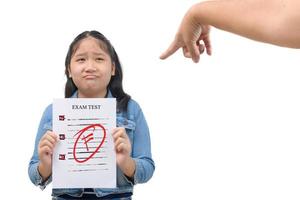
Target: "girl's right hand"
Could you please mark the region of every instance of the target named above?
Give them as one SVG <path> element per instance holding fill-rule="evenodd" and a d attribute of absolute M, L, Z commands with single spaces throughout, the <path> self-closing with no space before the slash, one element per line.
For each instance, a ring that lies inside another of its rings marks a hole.
<path fill-rule="evenodd" d="M 49 177 L 52 171 L 52 158 L 53 150 L 58 139 L 56 134 L 51 131 L 47 131 L 41 139 L 38 146 L 38 153 L 40 162 L 38 167 L 39 171 L 43 178 Z"/>

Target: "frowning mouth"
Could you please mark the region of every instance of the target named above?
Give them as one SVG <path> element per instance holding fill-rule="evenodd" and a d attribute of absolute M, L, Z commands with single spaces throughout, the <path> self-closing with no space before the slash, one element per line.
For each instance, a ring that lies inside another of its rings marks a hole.
<path fill-rule="evenodd" d="M 85 79 L 94 79 L 98 77 L 95 75 L 86 75 L 82 77 Z"/>

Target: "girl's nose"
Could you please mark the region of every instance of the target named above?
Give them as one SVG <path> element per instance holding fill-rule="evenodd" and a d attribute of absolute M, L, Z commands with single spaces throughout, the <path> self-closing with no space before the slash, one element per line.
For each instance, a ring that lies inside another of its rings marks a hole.
<path fill-rule="evenodd" d="M 96 70 L 95 63 L 91 60 L 90 60 L 85 64 L 87 64 L 85 68 L 85 71 L 88 72 L 95 72 Z"/>

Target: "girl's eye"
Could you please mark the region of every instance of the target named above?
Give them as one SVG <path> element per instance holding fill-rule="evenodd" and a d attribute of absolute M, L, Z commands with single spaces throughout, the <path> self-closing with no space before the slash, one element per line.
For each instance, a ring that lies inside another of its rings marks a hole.
<path fill-rule="evenodd" d="M 98 61 L 103 61 L 104 59 L 100 57 L 95 59 Z"/>
<path fill-rule="evenodd" d="M 79 58 L 75 61 L 78 62 L 84 62 L 86 60 L 83 58 Z"/>

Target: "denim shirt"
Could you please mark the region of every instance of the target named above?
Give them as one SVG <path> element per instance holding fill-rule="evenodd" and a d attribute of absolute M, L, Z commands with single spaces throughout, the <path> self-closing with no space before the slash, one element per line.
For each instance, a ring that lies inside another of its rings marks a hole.
<path fill-rule="evenodd" d="M 149 131 L 146 120 L 140 107 L 134 100 L 130 99 L 127 108 L 127 112 L 117 112 L 117 127 L 124 127 L 132 145 L 132 149 L 131 156 L 135 162 L 136 166 L 134 175 L 132 179 L 128 179 L 117 166 L 117 188 L 95 188 L 94 191 L 98 197 L 104 196 L 110 194 L 120 193 L 133 192 L 133 185 L 147 182 L 153 175 L 155 168 L 154 162 L 151 155 L 151 147 Z M 28 171 L 31 182 L 43 190 L 52 180 L 52 175 L 47 180 L 43 182 L 42 178 L 38 171 L 39 158 L 38 153 L 38 145 L 41 138 L 48 130 L 52 130 L 52 103 L 45 110 L 41 119 L 38 129 L 35 141 L 35 145 L 33 155 L 29 163 Z M 52 189 L 52 196 L 56 197 L 63 194 L 67 194 L 75 197 L 79 197 L 83 195 L 84 188 L 64 188 L 60 189 Z M 76 91 L 71 98 L 77 98 L 77 93 Z M 112 97 L 111 93 L 108 91 L 108 98 Z"/>

